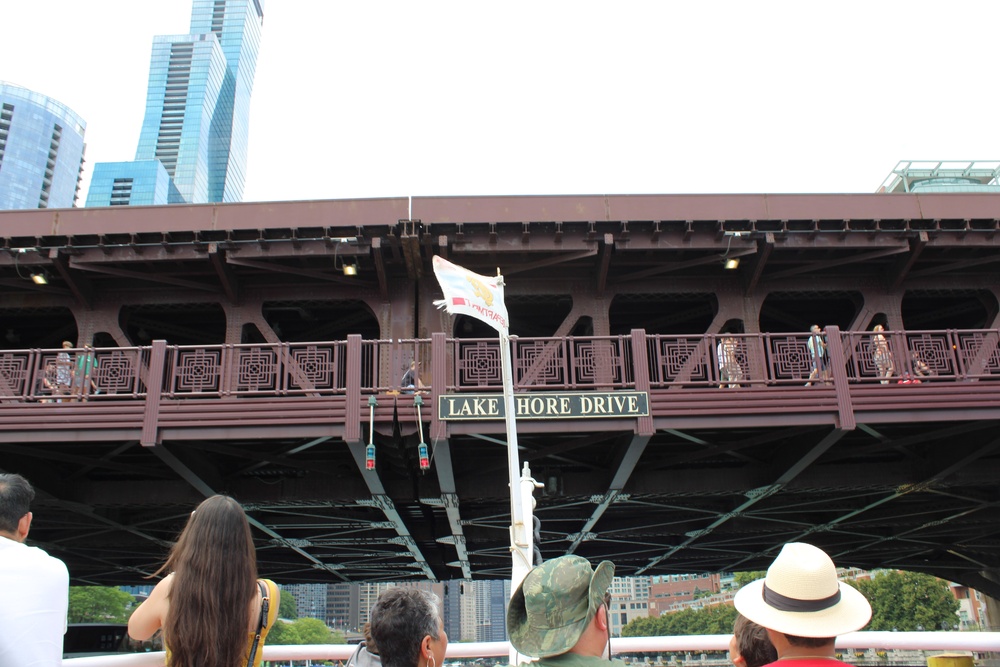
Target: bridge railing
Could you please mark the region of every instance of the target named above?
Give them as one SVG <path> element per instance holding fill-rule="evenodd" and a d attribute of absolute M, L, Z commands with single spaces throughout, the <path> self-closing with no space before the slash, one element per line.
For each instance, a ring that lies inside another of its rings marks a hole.
<path fill-rule="evenodd" d="M 0 402 L 55 402 L 102 401 L 146 397 L 153 385 L 165 399 L 348 395 L 349 390 L 372 395 L 401 389 L 400 378 L 412 359 L 421 362 L 421 378 L 428 388 L 437 381 L 445 392 L 499 391 L 502 384 L 499 344 L 496 338 L 446 338 L 444 377 L 431 377 L 431 340 L 365 340 L 355 335 L 344 341 L 266 344 L 172 346 L 159 341 L 148 347 L 55 350 L 8 350 L 0 353 Z M 644 334 L 645 346 L 634 347 L 631 335 L 514 338 L 512 356 L 515 391 L 635 389 L 637 363 L 646 363 L 650 388 L 724 388 L 834 384 L 841 364 L 848 384 L 1000 380 L 1000 330 L 857 331 L 841 332 L 831 326 L 821 336 L 829 346 L 809 345 L 810 333 L 789 333 L 680 335 Z"/>
<path fill-rule="evenodd" d="M 809 348 L 809 333 L 715 334 L 695 336 L 647 335 L 651 387 L 729 387 L 798 385 L 830 383 L 834 381 L 833 364 L 843 363 L 848 382 L 862 384 L 914 383 L 940 380 L 957 381 L 1000 379 L 1000 333 L 996 330 L 950 330 L 882 332 L 841 332 L 831 327 L 820 336 L 826 344 L 831 336 L 839 337 L 841 354 L 834 355 L 833 345 L 826 353 L 818 343 Z"/>
<path fill-rule="evenodd" d="M 566 390 L 594 389 L 598 387 L 627 388 L 634 386 L 634 372 L 629 335 L 616 336 L 512 338 L 512 360 L 513 382 L 515 390 L 561 389 Z M 447 347 L 451 360 L 448 376 L 445 380 L 446 391 L 501 391 L 502 377 L 499 341 L 495 338 L 458 339 L 448 338 Z"/>

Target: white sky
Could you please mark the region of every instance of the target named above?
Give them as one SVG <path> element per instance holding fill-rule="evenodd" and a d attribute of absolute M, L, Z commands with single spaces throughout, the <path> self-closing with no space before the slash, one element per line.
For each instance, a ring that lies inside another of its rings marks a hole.
<path fill-rule="evenodd" d="M 246 201 L 437 195 L 780 192 L 873 192 L 900 159 L 1000 159 L 997 28 L 1000 24 L 1000 2 L 861 2 L 555 1 L 380 2 L 371 0 L 267 0 L 251 112 Z M 133 160 L 142 119 L 153 35 L 188 33 L 192 0 L 6 0 L 0 30 L 0 78 L 61 100 L 87 121 L 83 204 L 94 162 Z"/>

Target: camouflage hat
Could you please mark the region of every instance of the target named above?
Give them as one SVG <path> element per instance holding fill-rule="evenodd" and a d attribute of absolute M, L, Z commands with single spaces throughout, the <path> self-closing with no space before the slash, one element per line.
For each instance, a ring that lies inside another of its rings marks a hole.
<path fill-rule="evenodd" d="M 575 645 L 601 605 L 614 577 L 614 564 L 605 560 L 594 570 L 586 559 L 573 555 L 567 555 L 549 561 L 531 570 L 511 597 L 506 620 L 511 643 L 519 653 L 542 658 L 566 653 Z"/>

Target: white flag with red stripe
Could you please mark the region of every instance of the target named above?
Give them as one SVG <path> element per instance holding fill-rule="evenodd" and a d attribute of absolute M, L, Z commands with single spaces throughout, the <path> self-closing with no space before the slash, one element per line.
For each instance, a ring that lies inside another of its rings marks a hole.
<path fill-rule="evenodd" d="M 477 274 L 435 255 L 433 259 L 433 269 L 444 294 L 444 300 L 433 301 L 435 305 L 454 315 L 461 314 L 476 318 L 504 334 L 508 333 L 509 325 L 508 314 L 504 301 L 503 276 L 488 277 Z"/>

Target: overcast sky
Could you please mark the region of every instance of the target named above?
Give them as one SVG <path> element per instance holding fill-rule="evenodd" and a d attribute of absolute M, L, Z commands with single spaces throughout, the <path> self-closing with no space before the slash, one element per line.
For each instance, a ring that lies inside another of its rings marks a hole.
<path fill-rule="evenodd" d="M 900 159 L 1000 159 L 997 28 L 1000 24 L 1000 2 L 709 2 L 547 1 L 380 2 L 368 0 L 267 0 L 251 110 L 249 163 L 244 201 L 435 195 L 792 192 L 874 192 Z M 0 78 L 56 98 L 87 120 L 83 204 L 94 162 L 133 160 L 143 115 L 153 35 L 188 33 L 192 0 L 9 0 L 4 3 Z"/>

